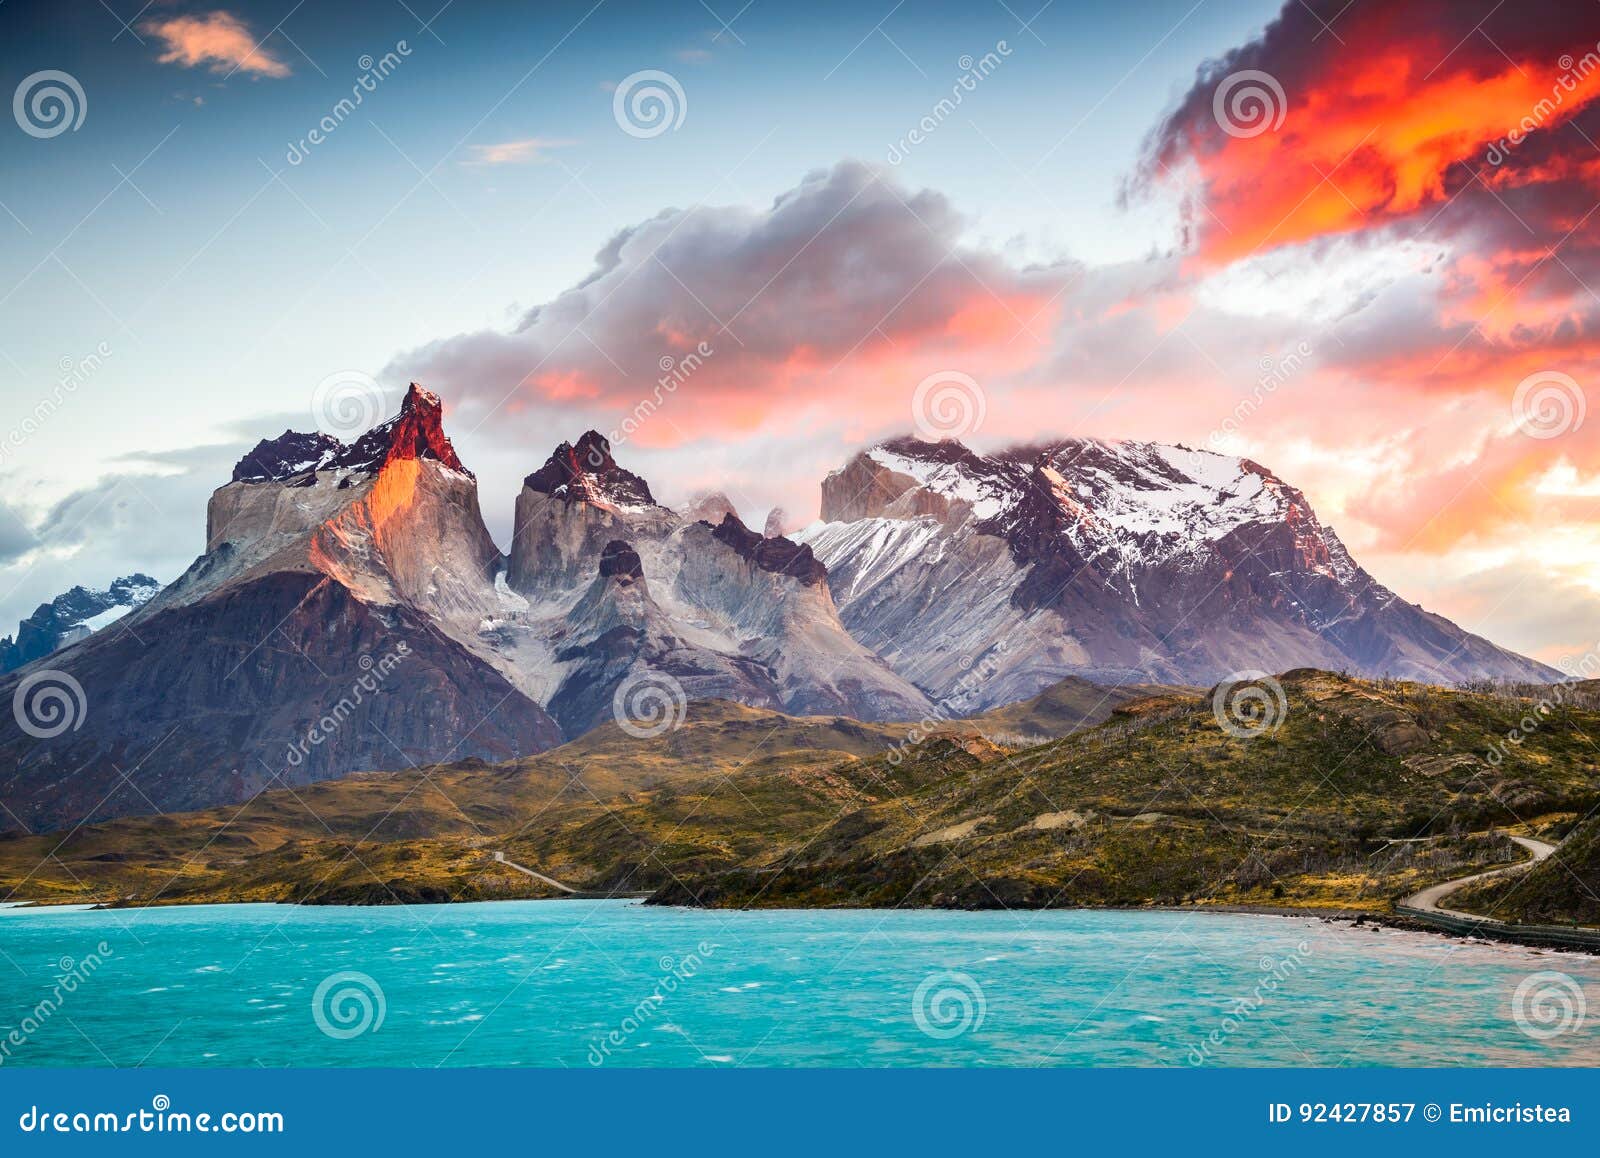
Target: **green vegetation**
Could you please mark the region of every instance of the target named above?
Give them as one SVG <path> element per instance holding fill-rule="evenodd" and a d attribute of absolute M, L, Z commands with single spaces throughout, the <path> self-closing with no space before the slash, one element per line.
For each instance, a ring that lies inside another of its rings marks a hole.
<path fill-rule="evenodd" d="M 453 765 L 400 775 L 373 775 L 262 796 L 244 808 L 86 827 L 49 856 L 59 836 L 0 840 L 0 896 L 57 900 L 116 897 L 130 903 L 254 899 L 363 903 L 549 895 L 544 885 L 495 860 L 494 852 L 586 891 L 655 890 L 659 901 L 731 906 L 906 905 L 985 907 L 1186 904 L 1389 911 L 1395 899 L 1426 885 L 1523 858 L 1498 830 L 1534 831 L 1588 813 L 1600 800 L 1600 709 L 1571 697 L 1524 726 L 1533 701 L 1503 690 L 1467 692 L 1298 670 L 1282 677 L 1288 709 L 1277 729 L 1242 738 L 1223 730 L 1208 698 L 1188 689 L 1147 689 L 1100 724 L 1047 743 L 1006 745 L 1006 737 L 1061 725 L 1064 695 L 943 727 L 915 746 L 897 746 L 906 728 L 833 719 L 794 719 L 726 704 L 695 704 L 686 725 L 663 739 L 643 742 L 607 726 L 560 750 L 507 766 Z M 1548 906 L 1563 904 L 1552 861 Z M 1586 848 L 1591 882 L 1598 837 L 1591 827 Z"/>

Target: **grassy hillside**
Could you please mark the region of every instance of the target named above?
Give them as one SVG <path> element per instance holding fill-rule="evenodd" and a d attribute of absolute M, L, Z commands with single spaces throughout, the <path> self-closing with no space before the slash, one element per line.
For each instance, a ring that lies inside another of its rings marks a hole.
<path fill-rule="evenodd" d="M 1202 689 L 1179 689 L 1147 684 L 1104 686 L 1074 676 L 1053 685 L 1034 697 L 972 717 L 971 721 L 989 739 L 1014 747 L 1025 747 L 1061 738 L 1075 731 L 1105 722 L 1117 708 L 1130 702 L 1172 692 L 1188 692 L 1198 697 Z"/>
<path fill-rule="evenodd" d="M 1076 711 L 1078 687 L 1019 706 L 999 728 L 991 716 L 949 725 L 915 746 L 900 746 L 904 726 L 788 718 L 726 704 L 696 704 L 683 728 L 660 740 L 642 742 L 608 727 L 554 752 L 506 766 L 456 765 L 397 776 L 358 777 L 299 792 L 266 793 L 236 818 L 211 812 L 86 828 L 34 872 L 56 838 L 0 841 L 0 896 L 150 900 L 251 899 L 382 902 L 541 895 L 542 885 L 493 858 L 495 852 L 585 890 L 658 890 L 657 900 L 714 905 L 919 905 L 995 907 L 1190 903 L 1388 909 L 1396 898 L 1424 885 L 1523 857 L 1495 828 L 1531 829 L 1585 813 L 1600 800 L 1600 710 L 1556 704 L 1515 745 L 1504 742 L 1532 708 L 1523 698 L 1300 671 L 1282 676 L 1287 711 L 1277 727 L 1240 737 L 1221 726 L 1208 697 L 1173 689 L 1120 704 L 1106 722 L 1062 739 L 1019 747 L 995 742 Z"/>
<path fill-rule="evenodd" d="M 449 879 L 464 892 L 489 889 L 488 895 L 544 895 L 536 881 L 494 863 L 488 848 L 548 808 L 578 806 L 677 778 L 761 767 L 768 760 L 803 767 L 883 751 L 903 736 L 903 726 L 829 717 L 797 718 L 720 701 L 692 703 L 681 727 L 659 740 L 638 740 L 609 723 L 550 753 L 498 765 L 469 761 L 397 773 L 365 774 L 305 787 L 265 791 L 246 804 L 183 814 L 122 819 L 65 833 L 0 836 L 0 899 L 72 901 L 114 898 L 146 903 L 224 899 L 275 900 L 344 897 L 370 888 L 382 900 L 392 879 L 396 896 Z"/>

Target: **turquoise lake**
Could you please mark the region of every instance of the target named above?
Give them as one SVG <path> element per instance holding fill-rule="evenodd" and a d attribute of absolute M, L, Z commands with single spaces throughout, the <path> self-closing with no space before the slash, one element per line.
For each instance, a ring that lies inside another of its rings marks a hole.
<path fill-rule="evenodd" d="M 1600 1065 L 1600 959 L 1294 918 L 1152 912 L 688 911 L 621 902 L 577 900 L 380 908 L 327 908 L 243 905 L 112 911 L 0 908 L 0 1064 L 14 1066 L 783 1066 Z"/>

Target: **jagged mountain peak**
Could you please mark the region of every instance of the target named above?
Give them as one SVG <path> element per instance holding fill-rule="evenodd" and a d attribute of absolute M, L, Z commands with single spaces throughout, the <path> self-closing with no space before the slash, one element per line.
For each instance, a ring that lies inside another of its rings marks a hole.
<path fill-rule="evenodd" d="M 287 430 L 277 439 L 262 439 L 233 468 L 231 482 L 279 482 L 325 468 L 347 448 L 341 440 L 321 432 L 304 433 Z"/>
<path fill-rule="evenodd" d="M 40 604 L 30 616 L 22 620 L 14 637 L 0 638 L 0 672 L 10 671 L 88 636 L 142 606 L 160 591 L 161 583 L 144 573 L 134 573 L 114 580 L 103 590 L 76 585 L 48 602 Z"/>
<path fill-rule="evenodd" d="M 826 582 L 827 569 L 815 556 L 810 547 L 782 536 L 768 537 L 747 528 L 735 514 L 729 513 L 713 529 L 713 537 L 731 548 L 742 557 L 764 571 L 793 577 L 806 587 Z"/>
<path fill-rule="evenodd" d="M 1554 673 L 1404 602 L 1357 565 L 1332 529 L 1322 524 L 1304 494 L 1259 462 L 1233 455 L 1154 442 L 1067 438 L 980 455 L 961 445 L 900 438 L 864 449 L 822 482 L 822 521 L 797 534 L 828 567 L 829 584 L 847 628 L 895 643 L 897 670 L 939 695 L 962 673 L 947 657 L 1009 648 L 988 696 L 1007 696 L 1070 673 L 1096 678 L 1212 682 L 1235 670 L 1316 666 L 1440 682 L 1473 678 L 1547 679 Z"/>
<path fill-rule="evenodd" d="M 351 445 L 321 431 L 303 432 L 288 430 L 276 439 L 263 439 L 235 465 L 231 481 L 251 483 L 303 480 L 309 485 L 319 471 L 333 470 L 351 473 L 376 472 L 391 461 L 432 458 L 450 469 L 472 477 L 458 457 L 442 426 L 443 405 L 439 396 L 412 382 L 396 416 L 371 428 Z"/>
<path fill-rule="evenodd" d="M 654 508 L 658 506 L 645 480 L 618 465 L 612 455 L 609 441 L 597 431 L 588 430 L 575 443 L 561 442 L 543 465 L 524 479 L 526 489 L 570 502 L 586 502 L 596 506 L 622 509 L 635 508 Z"/>
<path fill-rule="evenodd" d="M 413 382 L 409 387 L 397 416 L 370 429 L 331 463 L 332 467 L 356 470 L 378 470 L 389 463 L 397 460 L 434 459 L 452 470 L 471 476 L 460 460 L 442 426 L 443 405 L 439 396 Z"/>

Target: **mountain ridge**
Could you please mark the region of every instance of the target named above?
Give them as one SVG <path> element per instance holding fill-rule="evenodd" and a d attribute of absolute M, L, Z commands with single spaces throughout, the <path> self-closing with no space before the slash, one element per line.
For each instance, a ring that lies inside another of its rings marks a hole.
<path fill-rule="evenodd" d="M 666 727 L 688 702 L 721 697 L 765 710 L 883 720 L 935 720 L 1021 701 L 1070 676 L 1107 685 L 1210 685 L 1241 669 L 1336 668 L 1459 679 L 1550 679 L 1559 675 L 1402 601 L 1363 571 L 1298 490 L 1252 460 L 1161 444 L 1058 440 L 981 456 L 959 443 L 899 438 L 860 451 L 822 481 L 822 520 L 786 536 L 777 510 L 755 531 L 722 493 L 705 494 L 682 513 L 662 504 L 596 430 L 559 444 L 522 482 L 512 542 L 503 554 L 482 520 L 477 482 L 444 431 L 442 399 L 413 382 L 396 414 L 348 444 L 327 434 L 287 432 L 248 451 L 208 503 L 206 550 L 182 576 L 125 617 L 129 631 L 83 640 L 50 662 L 87 688 L 91 711 L 64 735 L 0 734 L 1 800 L 29 825 L 238 800 L 278 778 L 291 783 L 463 756 L 501 760 L 544 750 L 645 705 L 666 706 Z M 334 734 L 309 742 L 329 706 L 351 701 L 376 659 L 405 653 Z M 35 665 L 0 678 L 0 694 L 15 695 Z M 129 777 L 159 750 L 161 771 Z"/>

